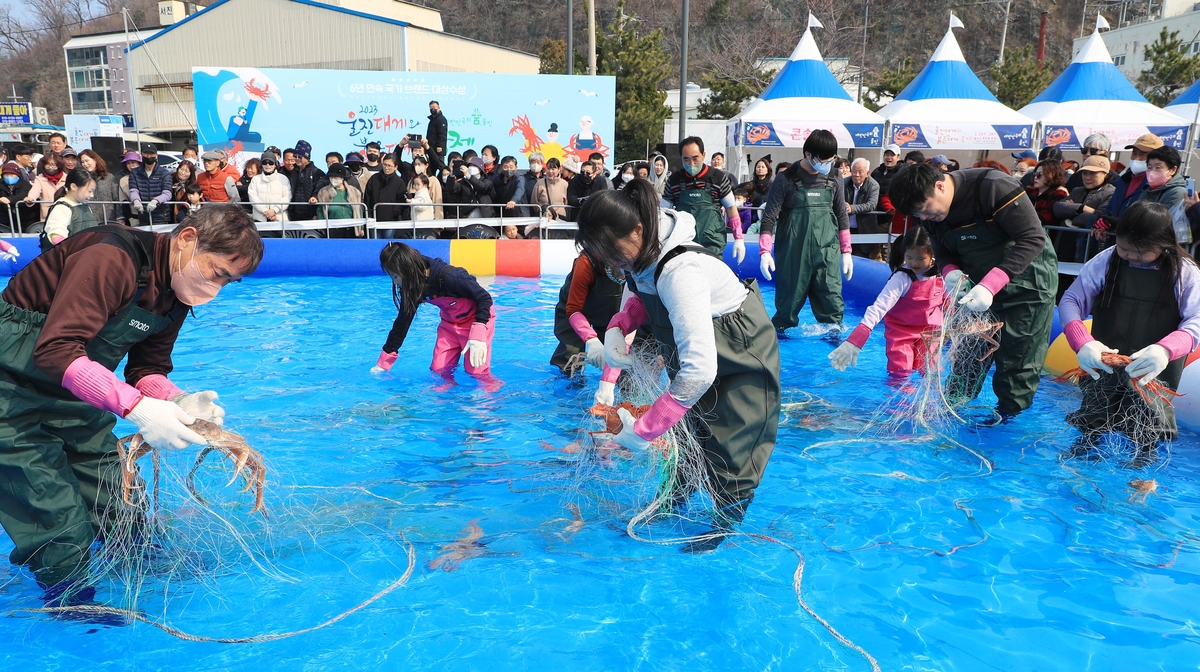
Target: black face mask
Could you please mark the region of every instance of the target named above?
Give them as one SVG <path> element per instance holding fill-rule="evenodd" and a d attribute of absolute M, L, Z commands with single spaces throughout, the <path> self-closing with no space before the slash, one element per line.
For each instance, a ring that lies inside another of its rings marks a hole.
<path fill-rule="evenodd" d="M 143 156 L 142 161 L 143 165 L 152 166 L 157 163 L 157 156 Z"/>
<path fill-rule="evenodd" d="M 430 108 L 430 114 L 431 116 L 435 116 L 438 114 L 438 110 L 434 108 Z"/>
<path fill-rule="evenodd" d="M 367 156 L 369 160 L 377 161 L 378 160 L 380 155 L 377 153 L 373 153 L 369 152 L 368 151 Z"/>

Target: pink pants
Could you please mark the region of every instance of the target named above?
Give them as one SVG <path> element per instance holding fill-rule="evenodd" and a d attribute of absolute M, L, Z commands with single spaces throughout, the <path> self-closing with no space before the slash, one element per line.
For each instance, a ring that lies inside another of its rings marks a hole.
<path fill-rule="evenodd" d="M 888 372 L 894 374 L 906 374 L 915 370 L 924 374 L 927 367 L 928 346 L 922 335 L 927 328 L 921 328 L 891 323 L 885 323 L 885 348 Z"/>
<path fill-rule="evenodd" d="M 443 320 L 439 323 L 430 370 L 437 372 L 451 369 L 457 366 L 459 358 L 469 339 L 471 328 L 475 323 L 473 319 L 467 322 L 453 323 Z M 481 367 L 475 368 L 471 363 L 468 356 L 464 362 L 464 370 L 472 375 L 489 373 L 493 350 L 493 343 L 495 324 L 495 310 L 486 326 L 487 358 Z"/>

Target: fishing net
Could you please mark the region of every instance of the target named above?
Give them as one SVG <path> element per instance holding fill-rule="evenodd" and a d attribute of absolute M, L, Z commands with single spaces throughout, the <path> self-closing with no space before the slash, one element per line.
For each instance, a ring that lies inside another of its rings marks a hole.
<path fill-rule="evenodd" d="M 59 602 L 9 610 L 12 615 L 33 615 L 112 623 L 139 621 L 186 640 L 231 643 L 267 642 L 307 633 L 336 623 L 405 584 L 415 568 L 415 550 L 402 534 L 404 502 L 361 486 L 315 486 L 250 459 L 238 471 L 236 457 L 204 448 L 197 450 L 153 451 L 129 462 L 136 471 L 98 516 L 103 528 L 102 540 L 92 545 L 91 561 L 72 578 L 73 592 L 86 595 L 94 588 L 100 601 L 74 599 L 70 591 Z M 246 612 L 273 615 L 257 633 L 212 632 L 226 621 L 243 621 Z M 316 623 L 300 623 L 295 604 L 311 604 Z M 354 578 L 363 575 L 395 577 L 386 585 Z M 264 473 L 261 509 L 256 507 L 260 473 Z"/>

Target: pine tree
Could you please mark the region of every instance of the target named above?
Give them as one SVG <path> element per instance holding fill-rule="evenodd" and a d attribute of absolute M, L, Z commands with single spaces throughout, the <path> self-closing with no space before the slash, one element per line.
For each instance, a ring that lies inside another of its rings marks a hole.
<path fill-rule="evenodd" d="M 885 98 L 892 99 L 901 92 L 915 77 L 917 73 L 912 69 L 912 57 L 906 57 L 901 65 L 894 70 L 888 69 L 876 76 L 872 77 L 863 95 L 863 105 L 872 111 L 876 111 L 886 104 Z"/>
<path fill-rule="evenodd" d="M 662 30 L 656 30 L 645 36 L 638 36 L 636 15 L 626 13 L 626 0 L 618 0 L 616 17 L 606 30 L 597 34 L 597 74 L 616 76 L 616 138 L 614 144 L 617 163 L 645 157 L 647 139 L 652 147 L 662 141 L 663 121 L 671 115 L 671 109 L 665 105 L 666 95 L 660 88 L 660 84 L 669 76 L 670 59 L 662 47 Z"/>
<path fill-rule="evenodd" d="M 995 64 L 991 67 L 991 74 L 996 83 L 994 92 L 999 101 L 1014 110 L 1025 106 L 1047 87 L 1053 79 L 1053 70 L 1046 64 L 1039 70 L 1033 45 L 1027 45 L 1020 49 L 1006 49 L 1004 62 Z"/>
<path fill-rule="evenodd" d="M 1152 104 L 1160 107 L 1167 104 L 1186 88 L 1200 78 L 1200 57 L 1190 54 L 1190 44 L 1180 39 L 1178 31 L 1170 32 L 1164 27 L 1155 42 L 1144 47 L 1144 58 L 1151 63 L 1151 67 L 1145 70 L 1139 75 L 1137 83 L 1140 90 Z"/>
<path fill-rule="evenodd" d="M 544 39 L 538 54 L 540 59 L 539 74 L 567 74 L 566 41 L 559 39 Z M 578 72 L 581 64 L 586 68 L 586 60 L 577 48 L 575 54 L 575 60 L 576 74 L 587 74 Z"/>
<path fill-rule="evenodd" d="M 761 71 L 756 73 L 756 77 L 749 82 L 742 80 L 719 76 L 711 72 L 702 75 L 702 84 L 713 92 L 698 104 L 697 115 L 699 119 L 729 119 L 737 115 L 742 110 L 741 103 L 760 94 L 764 88 L 760 82 L 771 82 L 772 73 Z"/>

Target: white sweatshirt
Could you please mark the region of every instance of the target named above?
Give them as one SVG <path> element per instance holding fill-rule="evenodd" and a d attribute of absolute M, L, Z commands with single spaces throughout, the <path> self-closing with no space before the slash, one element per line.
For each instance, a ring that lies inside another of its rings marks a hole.
<path fill-rule="evenodd" d="M 694 405 L 715 381 L 717 370 L 717 353 L 712 319 L 738 311 L 749 291 L 722 260 L 700 253 L 685 253 L 676 257 L 666 264 L 656 286 L 653 278 L 658 261 L 632 276 L 640 292 L 658 296 L 669 313 L 679 357 L 680 369 L 669 387 L 672 396 L 686 406 Z M 676 246 L 693 242 L 695 234 L 695 220 L 690 214 L 663 209 L 659 222 L 659 239 L 663 241 L 660 258 Z"/>

